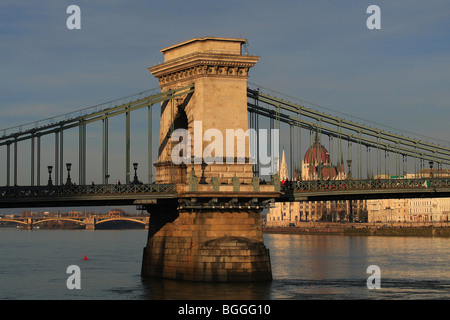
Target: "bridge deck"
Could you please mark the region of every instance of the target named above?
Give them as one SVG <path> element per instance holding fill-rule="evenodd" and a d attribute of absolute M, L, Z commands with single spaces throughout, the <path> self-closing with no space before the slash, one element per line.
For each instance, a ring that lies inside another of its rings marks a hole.
<path fill-rule="evenodd" d="M 373 199 L 392 198 L 413 198 L 436 197 L 450 197 L 450 179 L 442 178 L 428 178 L 424 179 L 391 179 L 347 180 L 319 181 L 296 181 L 282 188 L 283 195 L 279 201 L 325 200 Z"/>
<path fill-rule="evenodd" d="M 104 205 L 135 205 L 156 203 L 156 200 L 173 199 L 177 197 L 176 184 L 139 184 L 137 185 L 92 185 L 30 186 L 0 187 L 0 208 L 41 207 L 77 206 Z"/>
<path fill-rule="evenodd" d="M 60 207 L 102 205 L 147 205 L 182 199 L 206 198 L 210 199 L 219 198 L 253 198 L 262 201 L 270 198 L 285 202 L 309 200 L 338 200 L 361 199 L 401 198 L 450 197 L 450 179 L 444 178 L 429 178 L 425 179 L 397 179 L 375 180 L 345 180 L 323 181 L 299 181 L 289 182 L 278 191 L 272 188 L 272 192 L 254 191 L 250 185 L 242 186 L 237 192 L 230 189 L 212 191 L 212 185 L 203 185 L 196 191 L 188 191 L 187 185 L 167 184 L 110 185 L 28 186 L 0 187 L 0 208 L 43 207 Z"/>

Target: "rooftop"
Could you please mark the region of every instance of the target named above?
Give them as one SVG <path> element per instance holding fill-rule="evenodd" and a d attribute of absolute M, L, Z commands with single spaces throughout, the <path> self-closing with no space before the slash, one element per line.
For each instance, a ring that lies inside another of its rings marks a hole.
<path fill-rule="evenodd" d="M 194 38 L 168 47 L 161 50 L 165 57 L 165 61 L 171 60 L 182 56 L 196 52 L 219 53 L 232 54 L 237 55 L 241 55 L 241 45 L 247 42 L 245 39 L 237 38 L 209 37 L 204 37 L 200 38 Z"/>

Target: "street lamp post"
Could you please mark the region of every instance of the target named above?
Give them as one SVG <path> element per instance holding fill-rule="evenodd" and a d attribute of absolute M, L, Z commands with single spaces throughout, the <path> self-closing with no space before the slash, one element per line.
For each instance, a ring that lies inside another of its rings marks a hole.
<path fill-rule="evenodd" d="M 350 180 L 352 179 L 351 166 L 352 160 L 347 160 L 348 172 L 347 179 Z"/>
<path fill-rule="evenodd" d="M 48 186 L 52 186 L 53 185 L 51 175 L 53 167 L 54 166 L 50 166 L 46 167 L 48 168 L 49 177 L 48 182 Z"/>
<path fill-rule="evenodd" d="M 70 185 L 72 184 L 70 174 L 71 166 L 72 164 L 70 163 L 66 163 L 66 167 L 68 172 L 67 178 L 66 185 Z"/>
<path fill-rule="evenodd" d="M 435 177 L 433 175 L 433 161 L 429 161 L 430 171 L 430 178 L 431 178 Z"/>
<path fill-rule="evenodd" d="M 135 172 L 133 182 L 133 184 L 139 184 L 139 179 L 138 181 L 137 173 L 138 163 L 133 163 L 134 170 Z"/>

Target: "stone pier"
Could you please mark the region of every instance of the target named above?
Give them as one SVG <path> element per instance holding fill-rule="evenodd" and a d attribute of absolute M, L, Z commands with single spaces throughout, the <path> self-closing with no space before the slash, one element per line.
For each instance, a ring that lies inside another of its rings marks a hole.
<path fill-rule="evenodd" d="M 260 223 L 260 210 L 211 210 L 202 211 L 194 210 L 178 210 L 176 219 L 167 223 L 157 232 L 149 237 L 144 253 L 142 268 L 142 275 L 146 276 L 179 280 L 228 282 L 239 281 L 266 281 L 272 279 L 269 251 L 264 245 Z M 156 213 L 163 216 L 165 213 Z"/>

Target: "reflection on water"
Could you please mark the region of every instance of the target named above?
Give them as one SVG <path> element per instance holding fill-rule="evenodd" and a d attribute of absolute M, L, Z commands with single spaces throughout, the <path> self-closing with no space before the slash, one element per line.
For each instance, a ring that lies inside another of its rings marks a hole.
<path fill-rule="evenodd" d="M 450 238 L 392 237 L 360 236 L 264 234 L 265 243 L 270 251 L 273 276 L 273 281 L 258 283 L 203 283 L 148 279 L 140 277 L 142 253 L 147 237 L 147 231 L 139 230 L 91 231 L 55 230 L 23 231 L 2 228 L 0 232 L 1 253 L 0 268 L 0 299 L 125 299 L 229 300 L 334 299 L 450 299 L 450 274 L 448 270 L 450 246 Z M 73 264 L 80 265 L 82 290 L 68 290 L 66 286 L 67 276 L 66 267 Z M 366 272 L 369 265 L 378 265 L 381 271 L 381 290 L 369 290 L 366 285 L 367 278 L 371 275 Z M 89 261 L 82 261 L 85 254 L 89 257 Z"/>
<path fill-rule="evenodd" d="M 248 283 L 209 283 L 182 281 L 143 278 L 142 281 L 143 288 L 145 292 L 141 298 L 145 299 L 154 300 L 168 299 L 173 300 L 188 300 L 192 299 L 197 300 L 266 300 L 271 299 L 272 282 Z"/>
<path fill-rule="evenodd" d="M 447 268 L 449 262 L 450 244 L 450 239 L 446 238 L 398 237 L 376 237 L 325 235 L 301 235 L 265 234 L 265 243 L 270 249 L 274 282 L 272 289 L 272 298 L 277 299 L 421 299 L 450 299 L 450 273 Z M 380 266 L 381 274 L 381 290 L 368 290 L 366 283 L 368 277 L 367 268 L 370 264 Z"/>
<path fill-rule="evenodd" d="M 266 245 L 270 250 L 274 281 L 262 283 L 216 283 L 216 284 L 143 279 L 142 283 L 144 292 L 141 298 L 148 299 L 214 299 L 263 300 L 303 299 L 450 299 L 450 274 L 447 269 L 450 239 L 441 238 L 364 237 L 358 236 L 264 234 Z M 375 264 L 381 268 L 381 290 L 368 290 L 366 283 L 367 279 L 370 275 L 367 271 L 367 267 Z"/>
<path fill-rule="evenodd" d="M 358 237 L 315 235 L 296 235 L 268 234 L 264 236 L 266 245 L 270 248 L 272 267 L 276 272 L 274 276 L 279 279 L 291 278 L 315 280 L 324 279 L 351 279 L 358 276 L 365 277 L 366 268 L 371 264 L 376 264 L 369 262 L 368 249 L 368 237 Z"/>

